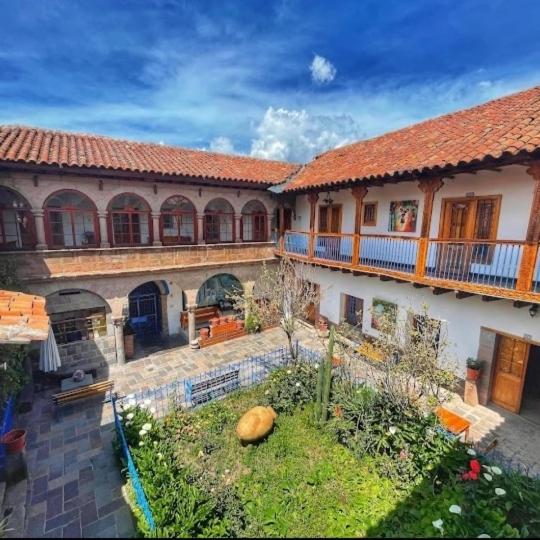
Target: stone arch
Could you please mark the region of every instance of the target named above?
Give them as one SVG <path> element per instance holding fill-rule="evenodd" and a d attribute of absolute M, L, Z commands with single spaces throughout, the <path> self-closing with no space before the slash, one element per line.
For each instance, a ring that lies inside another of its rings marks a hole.
<path fill-rule="evenodd" d="M 197 306 L 201 307 L 215 305 L 219 306 L 221 310 L 228 309 L 232 307 L 228 298 L 228 293 L 240 291 L 243 295 L 244 288 L 241 282 L 237 277 L 230 273 L 220 273 L 212 276 L 205 280 L 198 290 L 196 300 Z"/>

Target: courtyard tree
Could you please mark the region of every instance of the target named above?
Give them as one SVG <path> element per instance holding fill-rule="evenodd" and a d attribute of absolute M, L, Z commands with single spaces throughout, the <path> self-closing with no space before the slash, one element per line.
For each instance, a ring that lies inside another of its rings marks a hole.
<path fill-rule="evenodd" d="M 296 361 L 296 350 L 294 344 L 294 337 L 299 327 L 300 321 L 306 318 L 309 312 L 318 301 L 319 295 L 318 290 L 311 280 L 311 274 L 307 265 L 291 261 L 288 257 L 283 257 L 276 266 L 264 264 L 254 286 L 253 298 L 247 297 L 239 293 L 232 293 L 231 298 L 236 307 L 247 310 L 246 319 L 256 319 L 262 327 L 278 325 L 285 333 L 291 357 Z"/>

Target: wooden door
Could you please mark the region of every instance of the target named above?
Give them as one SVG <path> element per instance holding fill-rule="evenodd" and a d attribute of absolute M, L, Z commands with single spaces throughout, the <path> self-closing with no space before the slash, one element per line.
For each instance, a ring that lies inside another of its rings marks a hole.
<path fill-rule="evenodd" d="M 494 367 L 491 399 L 495 403 L 515 413 L 519 413 L 521 407 L 521 403 L 530 349 L 530 344 L 518 339 L 502 335 L 499 335 L 497 353 Z"/>
<path fill-rule="evenodd" d="M 321 233 L 341 233 L 342 209 L 341 205 L 333 205 L 329 206 L 319 206 L 319 222 L 318 231 Z"/>

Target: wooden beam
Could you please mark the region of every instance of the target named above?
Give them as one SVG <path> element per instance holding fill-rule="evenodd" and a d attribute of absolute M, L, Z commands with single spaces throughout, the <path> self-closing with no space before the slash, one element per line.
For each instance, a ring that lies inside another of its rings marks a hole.
<path fill-rule="evenodd" d="M 520 301 L 514 301 L 513 303 L 513 307 L 518 308 L 522 308 L 532 304 L 528 303 L 530 302 Z"/>
<path fill-rule="evenodd" d="M 432 290 L 433 294 L 436 295 L 440 295 L 448 293 L 452 291 L 452 289 L 448 289 L 439 287 L 433 287 Z"/>
<path fill-rule="evenodd" d="M 474 295 L 474 293 L 467 292 L 463 291 L 456 291 L 456 295 L 455 295 L 457 299 L 464 299 Z"/>
<path fill-rule="evenodd" d="M 491 302 L 501 300 L 501 298 L 497 297 L 483 295 L 482 297 L 482 301 L 485 302 Z"/>
<path fill-rule="evenodd" d="M 385 282 L 390 281 L 392 281 L 394 278 L 384 275 L 379 275 L 380 280 Z"/>
<path fill-rule="evenodd" d="M 353 275 L 354 276 L 356 277 L 365 275 L 365 273 L 364 272 L 354 271 L 353 272 L 352 271 Z"/>
<path fill-rule="evenodd" d="M 342 268 L 341 271 L 343 273 L 351 273 L 351 270 L 346 268 Z"/>
<path fill-rule="evenodd" d="M 413 287 L 418 289 L 422 288 L 426 288 L 430 286 L 429 285 L 421 283 L 414 282 L 413 285 Z"/>

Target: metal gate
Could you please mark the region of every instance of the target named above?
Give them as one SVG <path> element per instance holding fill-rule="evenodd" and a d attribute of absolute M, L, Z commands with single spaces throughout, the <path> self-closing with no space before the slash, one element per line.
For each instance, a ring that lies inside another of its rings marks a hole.
<path fill-rule="evenodd" d="M 159 292 L 153 283 L 148 283 L 140 286 L 130 293 L 129 298 L 129 321 L 137 336 L 152 336 L 160 333 L 159 303 Z"/>

